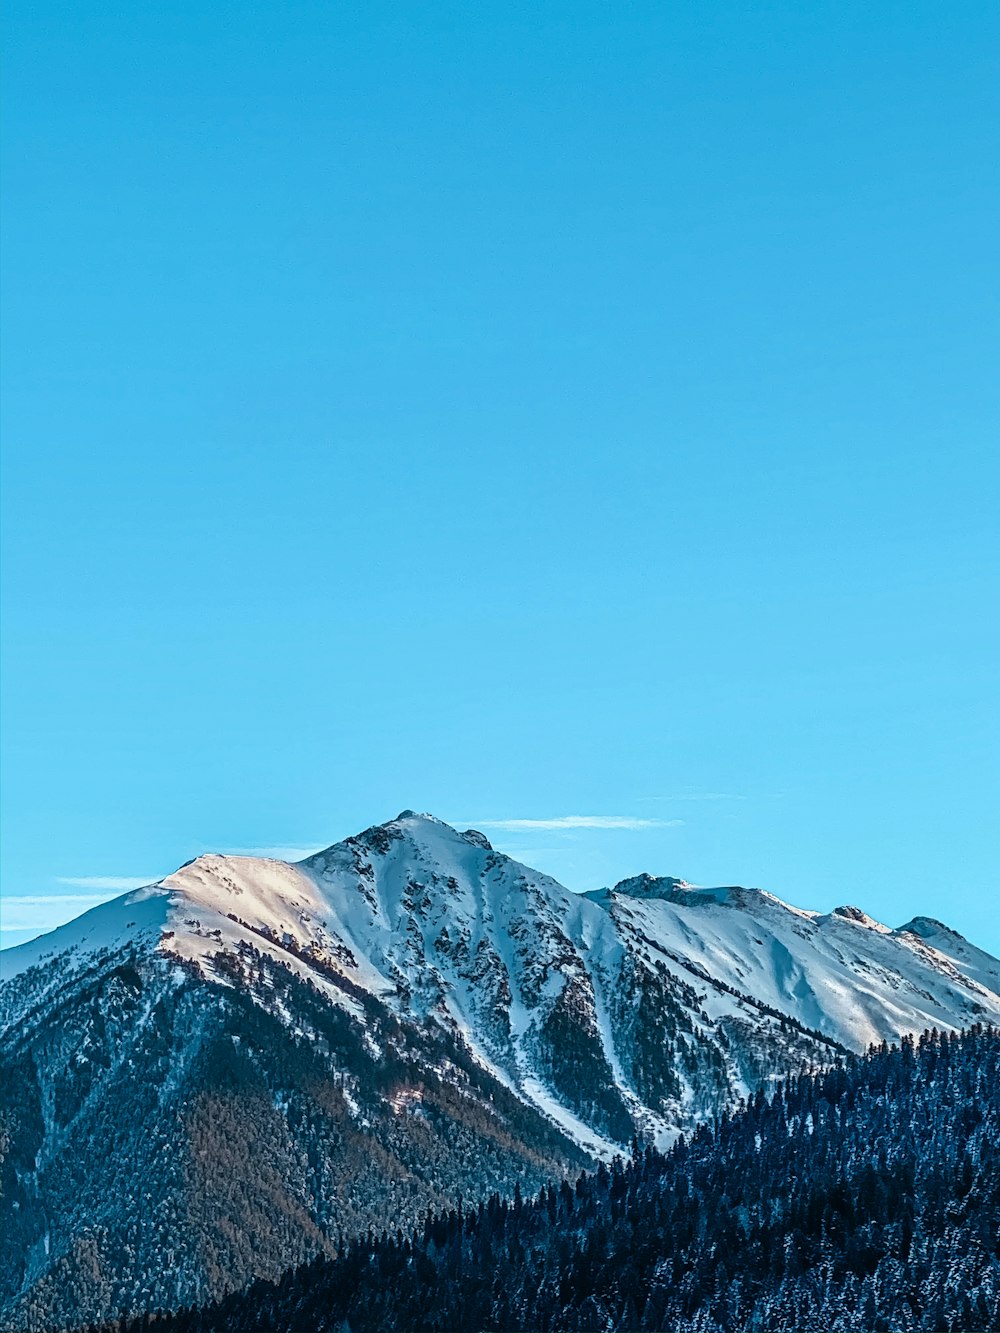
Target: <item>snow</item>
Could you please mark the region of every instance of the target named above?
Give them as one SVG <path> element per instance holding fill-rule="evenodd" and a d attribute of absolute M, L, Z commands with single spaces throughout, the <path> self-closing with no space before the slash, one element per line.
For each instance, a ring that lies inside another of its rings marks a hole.
<path fill-rule="evenodd" d="M 91 909 L 69 923 L 21 945 L 0 951 L 0 981 L 9 981 L 35 965 L 50 964 L 59 957 L 59 971 L 52 974 L 53 982 L 62 982 L 67 969 L 76 969 L 98 952 L 116 949 L 128 942 L 155 941 L 160 937 L 170 912 L 170 894 L 159 885 L 151 885 L 128 893 Z"/>
<path fill-rule="evenodd" d="M 558 1100 L 538 1063 L 535 1038 L 549 1009 L 573 981 L 625 1103 L 664 1142 L 678 1128 L 639 1103 L 620 1058 L 611 1002 L 628 958 L 651 970 L 659 963 L 702 997 L 690 1014 L 697 1029 L 730 1017 L 770 1026 L 761 1005 L 854 1049 L 932 1026 L 955 1028 L 976 1020 L 1000 1021 L 1000 962 L 928 917 L 892 930 L 853 907 L 823 915 L 792 906 L 764 891 L 737 887 L 701 888 L 676 879 L 639 876 L 593 894 L 574 894 L 551 878 L 492 850 L 482 834 L 459 832 L 438 820 L 406 811 L 400 817 L 295 864 L 262 857 L 201 856 L 155 885 L 123 895 L 41 938 L 0 953 L 0 979 L 9 980 L 42 963 L 45 986 L 54 990 L 98 952 L 128 946 L 167 953 L 198 969 L 213 985 L 231 985 L 214 958 L 248 945 L 311 983 L 365 1027 L 364 1040 L 377 1054 L 381 1029 L 367 1030 L 364 1008 L 350 991 L 356 986 L 406 1016 L 437 1016 L 463 1040 L 475 1059 L 595 1156 L 619 1151 Z M 682 1076 L 682 1103 L 693 1106 L 694 1090 Z M 294 1031 L 302 1030 L 294 1013 L 277 1014 Z M 735 1090 L 746 1091 L 735 1065 L 729 1072 Z M 188 975 L 178 961 L 171 974 L 175 985 Z M 358 1104 L 344 1091 L 353 1115 Z"/>
<path fill-rule="evenodd" d="M 835 912 L 828 915 L 806 912 L 761 891 L 689 890 L 666 899 L 633 898 L 612 891 L 610 899 L 625 930 L 652 938 L 663 952 L 665 963 L 680 975 L 710 977 L 856 1050 L 932 1026 L 957 1027 L 974 1020 L 977 1005 L 994 1018 L 1000 1018 L 1000 963 L 948 932 L 950 939 L 962 942 L 946 954 L 938 931 L 930 941 L 910 932 L 894 932 L 860 912 L 857 918 Z"/>
<path fill-rule="evenodd" d="M 963 937 L 942 923 L 926 917 L 918 917 L 902 926 L 894 933 L 912 948 L 917 938 L 940 956 L 949 960 L 962 975 L 974 981 L 986 990 L 993 993 L 1000 991 L 1000 961 L 973 945 Z"/>
<path fill-rule="evenodd" d="M 599 1135 L 559 1102 L 544 1084 L 533 1076 L 525 1076 L 522 1081 L 522 1091 L 532 1103 L 540 1109 L 586 1151 L 596 1158 L 610 1161 L 614 1157 L 621 1154 L 621 1147 Z"/>

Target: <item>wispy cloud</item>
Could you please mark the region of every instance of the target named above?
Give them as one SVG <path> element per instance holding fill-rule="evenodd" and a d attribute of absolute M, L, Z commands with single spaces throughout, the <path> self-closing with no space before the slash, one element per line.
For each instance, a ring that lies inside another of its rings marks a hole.
<path fill-rule="evenodd" d="M 316 843 L 303 846 L 286 845 L 250 848 L 231 848 L 224 854 L 250 857 L 276 859 L 291 862 L 301 861 L 325 849 L 328 844 L 324 843 Z"/>
<path fill-rule="evenodd" d="M 154 883 L 159 879 L 159 875 L 153 874 L 142 876 L 99 875 L 95 876 L 61 876 L 54 878 L 57 884 L 96 890 L 105 890 L 122 892 Z M 74 895 L 60 895 L 61 900 L 66 900 Z"/>
<path fill-rule="evenodd" d="M 70 903 L 90 902 L 95 900 L 106 901 L 109 896 L 105 893 L 98 893 L 59 893 L 16 895 L 10 895 L 4 894 L 0 900 L 5 907 L 10 906 L 58 905 Z"/>
<path fill-rule="evenodd" d="M 50 930 L 72 919 L 91 908 L 99 905 L 115 895 L 108 892 L 62 893 L 15 895 L 3 895 L 0 899 L 0 925 L 4 934 L 19 932 L 34 932 L 39 933 Z"/>
<path fill-rule="evenodd" d="M 472 826 L 479 829 L 494 829 L 512 831 L 595 829 L 636 830 L 654 828 L 675 827 L 681 825 L 684 821 L 677 819 L 664 820 L 626 816 L 596 815 L 571 815 L 559 817 L 538 819 L 509 819 L 472 821 Z"/>

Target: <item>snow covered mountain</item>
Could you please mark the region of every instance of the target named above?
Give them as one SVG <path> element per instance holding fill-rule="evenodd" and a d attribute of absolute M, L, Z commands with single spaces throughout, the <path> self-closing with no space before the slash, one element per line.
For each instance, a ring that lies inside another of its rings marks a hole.
<path fill-rule="evenodd" d="M 334 1245 L 339 1234 L 414 1222 L 424 1210 L 498 1189 L 528 1188 L 620 1149 L 636 1132 L 661 1143 L 774 1078 L 910 1032 L 1000 1021 L 1000 963 L 937 922 L 922 917 L 891 930 L 851 906 L 823 915 L 794 908 L 760 890 L 695 888 L 679 880 L 641 876 L 584 896 L 493 850 L 484 836 L 409 811 L 296 865 L 245 857 L 202 856 L 158 883 L 115 899 L 42 938 L 0 954 L 0 1075 L 3 1081 L 0 1315 L 7 1326 L 38 1327 L 130 1309 L 199 1301 Z"/>

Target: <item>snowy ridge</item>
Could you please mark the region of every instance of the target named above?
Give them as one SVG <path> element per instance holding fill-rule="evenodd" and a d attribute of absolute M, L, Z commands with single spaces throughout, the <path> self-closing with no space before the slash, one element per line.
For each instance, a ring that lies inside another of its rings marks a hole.
<path fill-rule="evenodd" d="M 662 956 L 669 969 L 726 985 L 855 1050 L 934 1026 L 952 1028 L 997 1018 L 1000 997 L 1000 964 L 946 928 L 920 933 L 911 925 L 893 931 L 852 906 L 823 915 L 796 908 L 763 891 L 741 889 L 705 890 L 672 888 L 667 895 L 633 897 L 625 885 L 609 893 L 607 902 L 623 936 L 647 941 L 647 954 Z"/>
<path fill-rule="evenodd" d="M 456 830 L 430 816 L 406 812 L 295 865 L 273 860 L 217 855 L 201 856 L 155 885 L 123 895 L 48 935 L 0 954 L 0 997 L 14 979 L 40 964 L 46 993 L 65 985 L 89 958 L 128 947 L 173 955 L 218 987 L 238 984 L 227 960 L 253 949 L 302 978 L 364 1027 L 363 993 L 375 997 L 406 1021 L 437 1024 L 461 1040 L 478 1062 L 592 1154 L 610 1153 L 636 1128 L 663 1140 L 767 1080 L 831 1055 L 837 1046 L 856 1050 L 932 1026 L 955 1029 L 977 1021 L 1000 1021 L 1000 963 L 939 923 L 922 917 L 894 931 L 851 907 L 823 915 L 796 908 L 759 889 L 693 887 L 682 880 L 641 875 L 596 893 L 576 895 L 550 878 L 495 851 L 481 832 Z M 16 1025 L 21 1014 L 13 1002 L 5 1024 Z"/>

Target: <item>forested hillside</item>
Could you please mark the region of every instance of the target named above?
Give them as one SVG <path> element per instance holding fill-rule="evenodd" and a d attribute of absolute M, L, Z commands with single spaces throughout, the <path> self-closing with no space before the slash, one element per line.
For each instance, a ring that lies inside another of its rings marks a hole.
<path fill-rule="evenodd" d="M 1000 1328 L 1000 1032 L 978 1026 L 961 1035 L 933 1033 L 844 1060 L 817 1076 L 792 1078 L 662 1154 L 635 1146 L 632 1159 L 544 1190 L 533 1200 L 492 1198 L 473 1209 L 432 1216 L 414 1236 L 382 1234 L 342 1246 L 338 1259 L 319 1258 L 273 1284 L 261 1282 L 217 1306 L 155 1322 L 162 1333 L 235 1333 L 246 1330 L 520 1330 L 665 1329 L 709 1333 L 713 1330 L 994 1330 Z M 118 1326 L 130 1333 L 149 1326 L 146 1319 Z"/>
<path fill-rule="evenodd" d="M 574 1175 L 589 1161 L 556 1127 L 488 1075 L 442 1027 L 400 1022 L 375 999 L 362 993 L 358 1003 L 382 1044 L 366 1040 L 368 1029 L 289 970 L 260 955 L 241 953 L 242 985 L 208 987 L 190 963 L 120 952 L 98 960 L 76 983 L 72 1001 L 11 1027 L 0 1043 L 0 1330 L 64 1328 L 113 1315 L 210 1301 L 261 1276 L 273 1277 L 320 1252 L 334 1253 L 337 1233 L 364 1234 L 369 1226 L 414 1225 L 427 1210 L 492 1191 L 532 1190 L 568 1169 Z"/>

